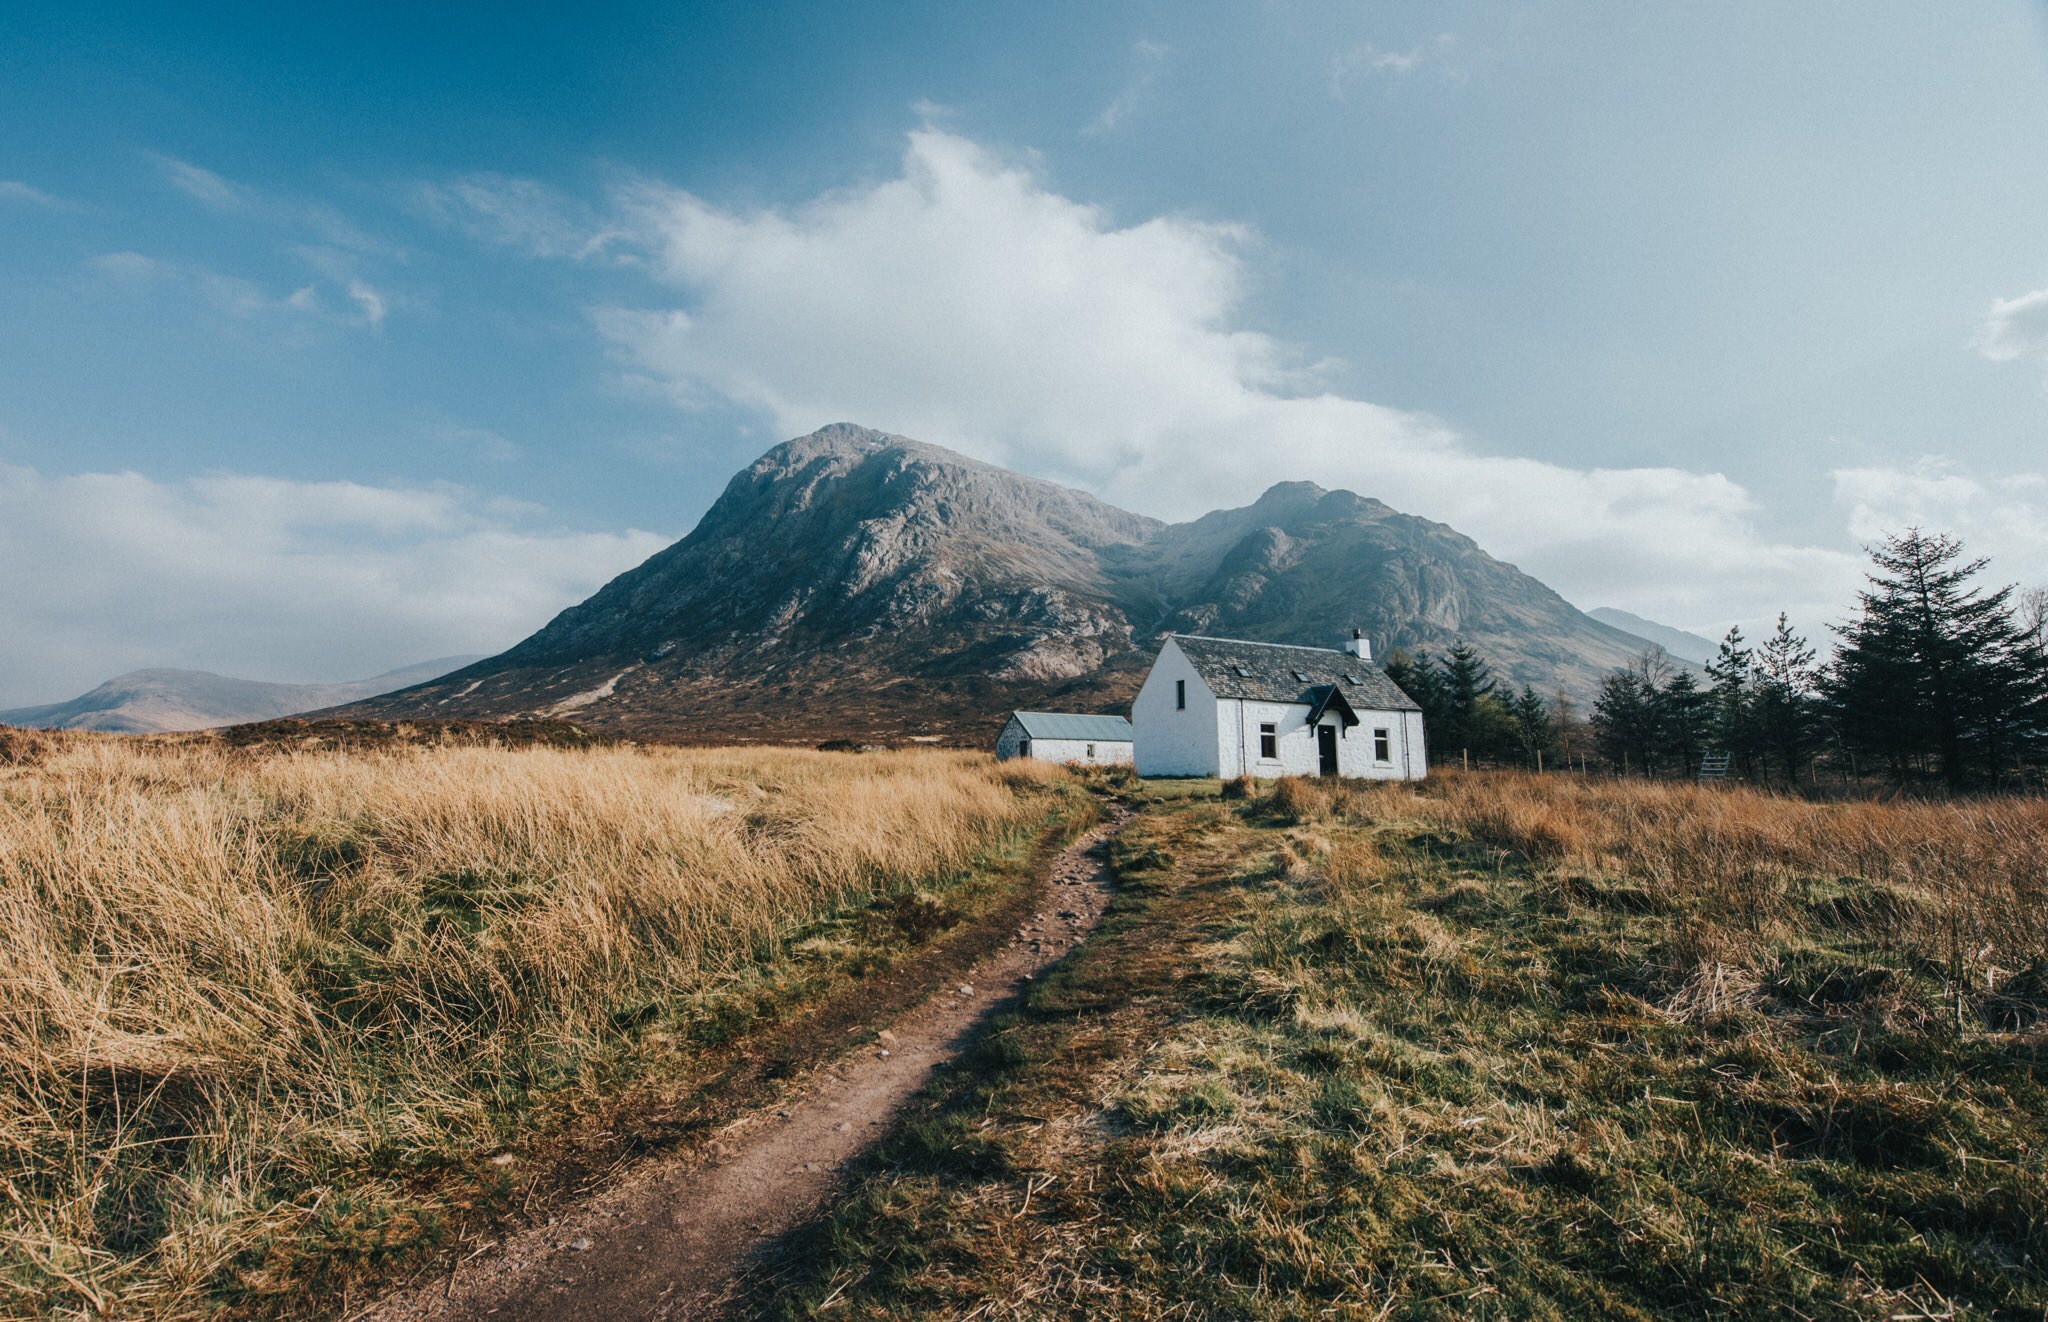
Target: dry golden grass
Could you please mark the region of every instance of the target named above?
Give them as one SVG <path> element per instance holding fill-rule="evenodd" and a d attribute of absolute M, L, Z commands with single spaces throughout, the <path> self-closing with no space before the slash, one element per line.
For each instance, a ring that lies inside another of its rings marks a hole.
<path fill-rule="evenodd" d="M 1038 811 L 1019 790 L 1034 776 L 966 755 L 457 748 L 251 755 L 210 743 L 43 737 L 9 743 L 0 769 L 0 1147 L 0 1315 L 199 1315 L 235 1293 L 280 1288 L 277 1244 L 348 1240 L 357 1256 L 418 1236 L 396 1191 L 417 1172 L 493 1151 L 547 1092 L 570 1084 L 634 1025 L 680 1006 L 716 1016 L 718 991 L 839 910 L 935 880 L 981 857 Z"/>
<path fill-rule="evenodd" d="M 1886 943 L 1936 953 L 1960 988 L 1987 988 L 2048 959 L 2048 799 L 2008 798 L 1943 802 L 1819 802 L 1740 787 L 1491 772 L 1479 774 L 1448 772 L 1418 787 L 1298 780 L 1277 785 L 1270 802 L 1283 817 L 1310 823 L 1319 817 L 1380 822 L 1403 820 L 1460 832 L 1553 869 L 1625 877 L 1657 894 L 1706 902 L 1721 924 L 1754 930 L 1809 921 L 1819 907 Z"/>

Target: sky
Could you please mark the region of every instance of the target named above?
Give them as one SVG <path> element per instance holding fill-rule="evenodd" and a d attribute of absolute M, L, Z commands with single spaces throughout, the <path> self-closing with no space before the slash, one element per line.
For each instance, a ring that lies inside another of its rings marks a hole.
<path fill-rule="evenodd" d="M 1587 608 L 1609 605 L 1710 636 L 1789 615 L 1816 638 L 1850 609 L 1868 541 L 1914 523 L 1959 534 L 2001 583 L 2048 579 L 2048 17 L 2039 3 L 1212 3 L 988 5 L 840 2 L 823 4 L 7 6 L 0 20 L 0 707 L 61 699 L 138 666 L 184 666 L 281 681 L 356 678 L 435 656 L 498 651 L 691 528 L 734 473 L 778 441 L 845 420 L 948 446 L 1168 519 L 1246 503 L 1282 479 L 1348 488 L 1454 526 Z"/>

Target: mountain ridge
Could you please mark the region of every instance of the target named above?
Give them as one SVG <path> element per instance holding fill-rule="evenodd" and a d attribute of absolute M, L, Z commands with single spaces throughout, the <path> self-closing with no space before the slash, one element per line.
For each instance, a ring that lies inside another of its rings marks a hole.
<path fill-rule="evenodd" d="M 561 613 L 517 646 L 434 681 L 337 711 L 352 716 L 482 718 L 556 715 L 654 738 L 808 742 L 828 738 L 979 740 L 1012 708 L 1101 710 L 1127 703 L 1164 632 L 1194 632 L 1330 646 L 1362 626 L 1384 656 L 1395 647 L 1441 651 L 1461 636 L 1483 652 L 1503 679 L 1587 698 L 1603 673 L 1644 648 L 1644 640 L 1602 624 L 1459 532 L 1365 496 L 1298 481 L 1276 483 L 1251 504 L 1174 525 L 1119 509 L 1083 491 L 1023 475 L 923 442 L 840 423 L 774 447 L 734 477 L 691 533 Z"/>
<path fill-rule="evenodd" d="M 211 672 L 168 667 L 145 668 L 119 675 L 68 701 L 0 711 L 0 724 L 31 728 L 72 729 L 134 734 L 170 733 L 213 728 L 286 716 L 365 699 L 430 680 L 481 658 L 456 656 L 418 663 L 362 680 L 306 684 L 241 679 Z"/>
<path fill-rule="evenodd" d="M 1719 648 L 1717 643 L 1699 635 L 1654 621 L 1619 608 L 1599 607 L 1586 612 L 1589 617 L 1655 644 L 1674 657 L 1703 666 L 1717 657 Z"/>

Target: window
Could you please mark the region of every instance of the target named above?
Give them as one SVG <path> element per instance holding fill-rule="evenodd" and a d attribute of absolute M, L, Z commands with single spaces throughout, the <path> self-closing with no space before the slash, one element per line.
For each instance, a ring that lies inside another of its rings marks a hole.
<path fill-rule="evenodd" d="M 1236 675 L 1248 679 L 1251 675 L 1250 669 L 1242 665 L 1236 665 L 1232 667 Z"/>
<path fill-rule="evenodd" d="M 1093 742 L 1086 745 L 1086 759 L 1090 761 L 1094 760 L 1096 756 L 1096 746 Z"/>
<path fill-rule="evenodd" d="M 1261 723 L 1260 728 L 1260 757 L 1265 760 L 1278 760 L 1277 744 L 1277 732 L 1275 723 Z"/>
<path fill-rule="evenodd" d="M 1305 683 L 1309 682 L 1310 676 L 1305 672 L 1297 670 L 1292 673 L 1297 681 Z"/>
<path fill-rule="evenodd" d="M 1390 731 L 1386 728 L 1375 728 L 1374 733 L 1374 756 L 1376 761 L 1382 763 L 1391 763 L 1391 748 Z"/>
<path fill-rule="evenodd" d="M 1031 756 L 1031 739 L 1025 738 L 1019 743 L 1019 756 L 1027 758 Z"/>
<path fill-rule="evenodd" d="M 1360 678 L 1356 675 L 1347 673 L 1344 677 L 1345 682 L 1349 684 L 1355 685 L 1361 682 Z"/>
<path fill-rule="evenodd" d="M 1176 709 L 1186 709 L 1186 683 L 1185 679 L 1175 680 L 1176 686 Z"/>

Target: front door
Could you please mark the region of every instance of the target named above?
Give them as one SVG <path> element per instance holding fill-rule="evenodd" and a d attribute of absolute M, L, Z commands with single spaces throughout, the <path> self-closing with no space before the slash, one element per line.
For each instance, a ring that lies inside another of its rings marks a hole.
<path fill-rule="evenodd" d="M 1338 774 L 1338 730 L 1332 725 L 1318 725 L 1317 731 L 1320 767 L 1320 774 L 1324 776 L 1334 776 Z"/>

